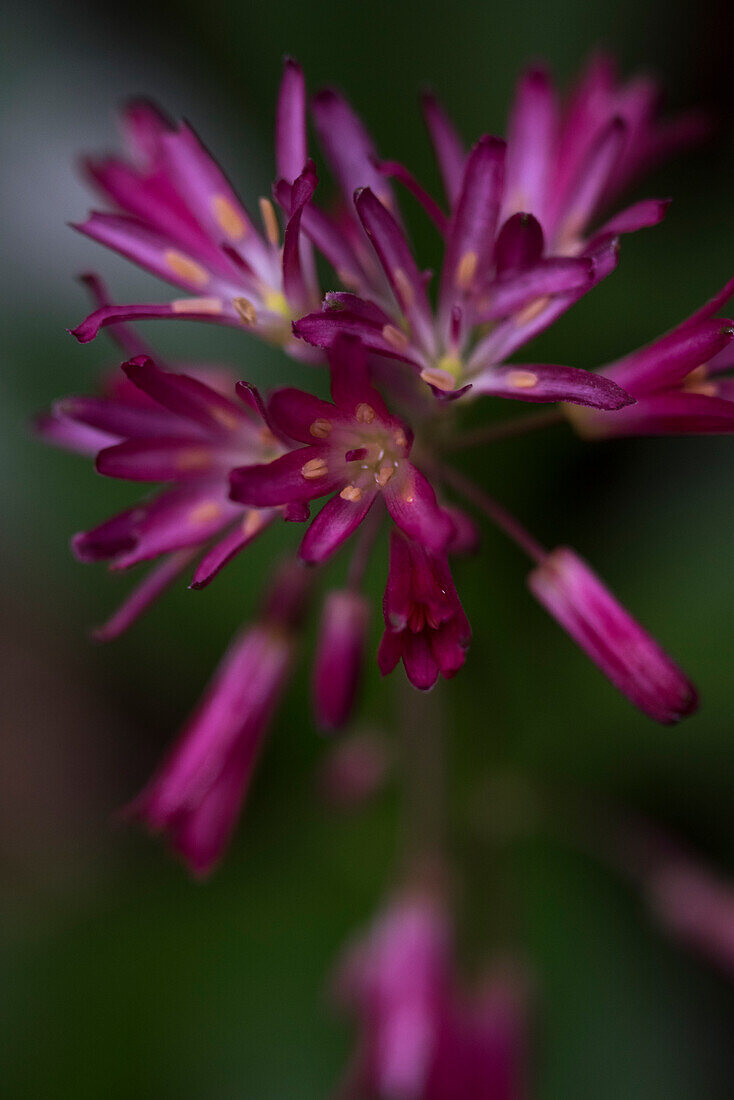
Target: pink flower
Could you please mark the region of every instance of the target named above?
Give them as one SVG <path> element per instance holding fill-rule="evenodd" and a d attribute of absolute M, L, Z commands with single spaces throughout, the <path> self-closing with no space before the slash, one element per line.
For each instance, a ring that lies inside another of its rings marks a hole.
<path fill-rule="evenodd" d="M 672 724 L 696 711 L 698 701 L 695 690 L 683 673 L 654 640 L 625 610 L 586 564 L 571 549 L 561 548 L 550 553 L 530 575 L 528 583 L 532 593 L 598 666 L 609 679 L 635 706 L 660 723 Z"/>
<path fill-rule="evenodd" d="M 330 356 L 333 404 L 296 389 L 277 390 L 267 407 L 272 422 L 282 434 L 304 445 L 269 463 L 238 467 L 230 476 L 232 500 L 260 508 L 304 504 L 328 494 L 334 494 L 311 523 L 299 551 L 303 560 L 312 563 L 325 561 L 355 530 L 380 496 L 394 521 L 405 533 L 438 553 L 447 546 L 455 531 L 451 518 L 438 504 L 430 483 L 409 460 L 413 433 L 389 412 L 382 398 L 369 382 L 365 350 L 357 341 L 342 336 Z"/>
<path fill-rule="evenodd" d="M 348 589 L 333 589 L 325 598 L 322 614 L 313 677 L 313 694 L 315 714 L 320 725 L 327 730 L 337 730 L 346 724 L 352 712 L 360 678 L 370 614 L 370 603 L 358 592 Z"/>
<path fill-rule="evenodd" d="M 426 548 L 394 532 L 391 536 L 389 573 L 383 604 L 386 628 L 378 651 L 378 664 L 383 675 L 390 673 L 402 659 L 408 679 L 418 689 L 427 690 L 435 684 L 439 674 L 446 678 L 452 678 L 463 665 L 471 634 L 471 630 L 455 589 L 445 554 L 432 553 Z"/>

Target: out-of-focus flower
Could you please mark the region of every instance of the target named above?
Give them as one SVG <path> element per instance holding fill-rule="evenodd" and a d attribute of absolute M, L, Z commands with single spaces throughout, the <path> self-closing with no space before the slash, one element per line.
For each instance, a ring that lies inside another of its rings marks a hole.
<path fill-rule="evenodd" d="M 93 213 L 78 229 L 89 237 L 117 251 L 191 296 L 164 303 L 101 306 L 73 331 L 81 343 L 92 339 L 102 326 L 135 319 L 164 318 L 199 320 L 242 326 L 302 357 L 309 349 L 291 336 L 291 320 L 317 307 L 320 297 L 311 246 L 301 239 L 301 217 L 317 185 L 315 170 L 306 155 L 305 89 L 300 68 L 288 60 L 281 87 L 276 126 L 276 156 L 278 172 L 290 188 L 283 242 L 276 213 L 269 198 L 260 199 L 262 234 L 214 159 L 188 124 L 172 125 L 156 107 L 144 102 L 130 103 L 122 118 L 130 159 L 87 160 L 87 174 L 107 199 L 111 200 L 122 213 Z"/>
<path fill-rule="evenodd" d="M 358 810 L 380 791 L 390 772 L 393 757 L 389 746 L 384 738 L 375 733 L 360 730 L 336 741 L 319 769 L 318 780 L 319 789 L 325 801 L 334 808 L 345 811 Z"/>
<path fill-rule="evenodd" d="M 710 959 L 730 976 L 734 978 L 734 886 L 689 858 L 681 856 L 663 861 L 650 874 L 646 883 L 646 891 L 657 920 L 670 934 Z"/>
<path fill-rule="evenodd" d="M 457 989 L 453 971 L 452 933 L 449 915 L 433 894 L 413 889 L 392 900 L 363 939 L 353 945 L 344 958 L 338 974 L 337 991 L 341 1003 L 359 1017 L 361 1032 L 356 1054 L 337 1094 L 342 1100 L 520 1100 L 525 1067 L 524 1022 L 515 984 L 503 978 L 486 983 L 477 995 L 468 996 Z"/>
<path fill-rule="evenodd" d="M 672 724 L 693 712 L 697 706 L 697 696 L 694 688 L 682 672 L 653 639 L 624 609 L 583 560 L 570 549 L 562 548 L 551 552 L 530 575 L 528 585 L 537 599 L 599 667 L 609 679 L 634 705 L 659 723 Z"/>
<path fill-rule="evenodd" d="M 335 589 L 327 595 L 323 605 L 313 678 L 313 695 L 316 718 L 320 725 L 327 730 L 336 730 L 345 725 L 352 713 L 362 667 L 371 606 L 363 595 L 350 589 Z"/>
<path fill-rule="evenodd" d="M 108 561 L 115 571 L 158 558 L 162 560 L 97 635 L 108 640 L 127 628 L 206 545 L 217 538 L 200 560 L 193 576 L 193 587 L 203 587 L 278 515 L 278 509 L 245 509 L 229 500 L 227 479 L 230 468 L 243 459 L 252 460 L 284 452 L 263 419 L 256 392 L 241 384 L 237 385 L 238 402 L 192 376 L 163 371 L 143 355 L 122 364 L 126 382 L 109 395 L 69 397 L 57 403 L 51 416 L 40 420 L 38 428 L 48 440 L 96 455 L 96 468 L 104 475 L 136 481 L 169 482 L 169 488 L 72 539 L 74 552 L 82 562 Z"/>
<path fill-rule="evenodd" d="M 197 876 L 208 873 L 220 857 L 235 825 L 268 724 L 285 685 L 295 642 L 294 629 L 301 619 L 305 590 L 305 570 L 295 563 L 279 574 L 261 619 L 236 639 L 219 668 L 200 705 L 158 773 L 128 809 L 130 815 L 140 819 L 154 831 L 163 833 Z"/>
<path fill-rule="evenodd" d="M 635 397 L 636 402 L 611 416 L 595 410 L 567 407 L 566 412 L 573 425 L 584 438 L 603 438 L 630 435 L 697 434 L 731 433 L 734 429 L 734 379 L 726 376 L 734 367 L 734 354 L 730 345 L 734 339 L 734 321 L 713 316 L 727 303 L 734 292 L 733 278 L 709 302 L 676 328 L 644 347 L 599 369 L 604 377 L 613 379 Z"/>
<path fill-rule="evenodd" d="M 426 690 L 433 686 L 440 675 L 446 678 L 454 676 L 463 665 L 471 635 L 471 629 L 456 592 L 445 554 L 437 554 L 393 531 L 391 536 L 389 573 L 383 604 L 386 628 L 378 651 L 378 664 L 383 675 L 391 672 L 402 658 L 408 679 L 417 689 Z"/>
<path fill-rule="evenodd" d="M 438 505 L 432 485 L 409 460 L 413 433 L 389 411 L 380 394 L 370 384 L 364 347 L 352 337 L 341 336 L 330 353 L 332 404 L 294 388 L 275 392 L 268 405 L 270 420 L 284 435 L 304 445 L 267 464 L 240 466 L 230 475 L 232 500 L 258 507 L 302 504 L 334 492 L 307 530 L 299 554 L 309 563 L 323 562 L 356 530 L 380 495 L 394 521 L 405 533 L 438 553 L 447 547 L 455 530 L 450 516 Z"/>

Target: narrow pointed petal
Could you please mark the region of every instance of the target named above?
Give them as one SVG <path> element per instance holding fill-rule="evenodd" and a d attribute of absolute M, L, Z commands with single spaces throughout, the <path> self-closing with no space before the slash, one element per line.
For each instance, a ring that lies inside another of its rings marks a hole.
<path fill-rule="evenodd" d="M 360 593 L 349 590 L 333 590 L 326 598 L 322 613 L 313 676 L 313 689 L 314 708 L 319 725 L 326 730 L 339 730 L 346 724 L 352 712 L 361 672 L 370 614 L 370 604 Z"/>
<path fill-rule="evenodd" d="M 438 163 L 449 205 L 453 207 L 460 192 L 466 156 L 460 138 L 442 106 L 432 94 L 425 94 L 422 98 L 423 113 Z"/>
<path fill-rule="evenodd" d="M 424 282 L 401 228 L 383 204 L 369 188 L 364 188 L 355 195 L 355 206 L 366 233 L 374 248 L 403 314 L 408 320 L 418 341 L 431 355 L 435 344 L 433 332 L 432 313 Z"/>
<path fill-rule="evenodd" d="M 281 457 L 270 463 L 240 467 L 230 472 L 230 490 L 232 500 L 253 506 L 263 507 L 310 501 L 333 491 L 344 484 L 347 479 L 345 462 L 337 457 L 329 447 L 302 447 Z"/>
<path fill-rule="evenodd" d="M 137 539 L 137 528 L 145 513 L 143 508 L 131 508 L 109 519 L 91 530 L 79 533 L 74 536 L 71 543 L 73 553 L 79 561 L 87 563 L 110 559 L 122 552 L 128 551 L 135 546 Z"/>
<path fill-rule="evenodd" d="M 148 357 L 137 357 L 123 364 L 123 370 L 132 383 L 156 402 L 173 413 L 197 424 L 208 431 L 217 433 L 226 437 L 249 423 L 243 408 L 200 380 L 189 375 L 160 370 Z"/>
<path fill-rule="evenodd" d="M 115 555 L 114 569 L 124 569 L 172 551 L 201 545 L 224 529 L 240 514 L 240 508 L 227 499 L 221 476 L 214 479 L 201 478 L 166 491 L 156 497 L 141 509 L 142 514 L 135 524 L 134 531 L 135 538 L 134 545 L 130 550 Z"/>
<path fill-rule="evenodd" d="M 504 218 L 519 211 L 529 211 L 542 221 L 550 180 L 550 170 L 557 139 L 558 121 L 558 106 L 548 73 L 538 68 L 527 71 L 522 77 L 517 88 L 508 126 L 508 148 Z"/>
<path fill-rule="evenodd" d="M 621 118 L 615 117 L 598 137 L 578 173 L 563 206 L 561 222 L 555 227 L 554 242 L 573 248 L 574 241 L 581 237 L 594 214 L 616 167 L 627 137 L 627 127 Z"/>
<path fill-rule="evenodd" d="M 325 156 L 339 184 L 346 202 L 351 203 L 354 192 L 361 187 L 369 187 L 380 200 L 393 210 L 395 206 L 391 189 L 374 164 L 376 153 L 373 143 L 362 122 L 342 96 L 332 89 L 325 89 L 314 97 L 312 104 L 313 118 L 319 141 Z"/>
<path fill-rule="evenodd" d="M 114 640 L 129 629 L 151 606 L 180 575 L 192 559 L 193 551 L 179 551 L 157 564 L 132 591 L 121 605 L 105 624 L 95 629 L 93 633 L 95 640 L 103 642 Z"/>
<path fill-rule="evenodd" d="M 230 562 L 264 530 L 277 517 L 277 509 L 249 509 L 239 518 L 235 527 L 231 530 L 208 551 L 197 565 L 190 587 L 196 590 L 202 589 L 209 585 L 222 569 Z"/>
<path fill-rule="evenodd" d="M 418 354 L 402 331 L 389 324 L 381 327 L 359 315 L 347 310 L 330 310 L 319 313 L 310 314 L 293 323 L 293 333 L 313 346 L 329 350 L 342 335 L 359 339 L 366 348 L 384 356 L 412 364 L 421 369 L 429 363 Z"/>
<path fill-rule="evenodd" d="M 306 112 L 306 92 L 304 76 L 300 65 L 291 58 L 286 58 L 279 93 L 276 115 L 275 146 L 277 175 L 292 183 L 301 172 L 307 159 Z"/>
<path fill-rule="evenodd" d="M 580 257 L 575 259 L 554 259 L 542 260 L 533 267 L 501 278 L 490 284 L 485 295 L 476 303 L 477 321 L 482 322 L 498 320 L 518 311 L 530 303 L 539 299 L 591 287 L 594 271 L 593 264 L 589 259 Z"/>
<path fill-rule="evenodd" d="M 401 467 L 383 489 L 386 505 L 396 525 L 407 535 L 433 552 L 439 554 L 444 552 L 450 543 L 454 532 L 453 524 L 449 516 L 438 504 L 433 488 L 423 474 L 409 463 L 402 463 Z"/>
<path fill-rule="evenodd" d="M 602 369 L 636 396 L 649 393 L 658 389 L 674 387 L 696 368 L 706 363 L 734 340 L 734 327 L 729 320 L 711 319 L 692 324 L 687 323 L 658 340 Z"/>
<path fill-rule="evenodd" d="M 274 423 L 281 432 L 290 439 L 306 444 L 312 444 L 318 439 L 328 439 L 336 425 L 340 426 L 346 421 L 339 414 L 334 405 L 302 390 L 291 388 L 277 390 L 271 397 L 269 403 L 269 413 Z"/>
<path fill-rule="evenodd" d="M 377 166 L 379 171 L 388 178 L 398 180 L 417 200 L 434 223 L 439 232 L 444 235 L 448 225 L 448 219 L 438 204 L 405 166 L 398 161 L 378 161 Z"/>
<path fill-rule="evenodd" d="M 434 686 L 438 678 L 440 670 L 432 650 L 429 640 L 424 633 L 416 634 L 406 631 L 402 638 L 402 657 L 405 671 L 409 681 L 417 690 L 428 691 Z"/>
<path fill-rule="evenodd" d="M 441 310 L 445 313 L 453 302 L 461 298 L 474 287 L 483 285 L 492 256 L 504 183 L 506 144 L 495 137 L 485 136 L 474 146 L 466 162 L 460 195 L 451 217 L 447 238 L 440 293 Z"/>
<path fill-rule="evenodd" d="M 345 499 L 340 495 L 336 495 L 329 500 L 310 524 L 302 542 L 299 552 L 301 559 L 309 564 L 318 564 L 328 559 L 358 527 L 373 504 L 377 494 L 373 491 L 363 491 L 359 500 Z"/>
<path fill-rule="evenodd" d="M 124 439 L 180 436 L 184 430 L 191 427 L 165 409 L 128 404 L 112 398 L 89 396 L 71 396 L 58 401 L 53 408 L 56 415 L 97 430 L 103 438 L 107 438 L 107 443 L 100 446 L 109 445 L 117 439 Z"/>
<path fill-rule="evenodd" d="M 635 404 L 610 415 L 588 412 L 571 415 L 571 421 L 583 438 L 607 438 L 627 436 L 690 435 L 731 434 L 734 430 L 734 401 L 717 396 L 685 390 L 671 390 L 640 397 Z"/>
<path fill-rule="evenodd" d="M 151 355 L 150 350 L 147 345 L 137 334 L 133 329 L 121 322 L 112 327 L 109 336 L 123 351 L 128 358 L 140 355 Z M 106 307 L 112 304 L 110 296 L 102 279 L 96 273 L 86 273 L 79 276 L 79 281 L 87 290 L 95 306 L 99 308 Z"/>
<path fill-rule="evenodd" d="M 299 309 L 305 309 L 315 296 L 309 268 L 303 265 L 300 232 L 303 210 L 313 196 L 317 183 L 317 176 L 312 162 L 308 161 L 293 185 L 291 196 L 291 207 L 290 214 L 285 230 L 282 260 L 283 288 L 287 300 Z"/>
<path fill-rule="evenodd" d="M 604 376 L 581 369 L 549 364 L 530 364 L 526 365 L 502 365 L 488 368 L 472 379 L 474 395 L 485 394 L 510 398 L 528 402 L 550 402 L 561 401 L 608 410 L 617 410 L 634 403 L 634 399 L 615 382 Z"/>
<path fill-rule="evenodd" d="M 636 707 L 661 724 L 672 724 L 693 712 L 698 705 L 695 690 L 676 664 L 667 656 L 657 643 L 624 609 L 582 559 L 569 549 L 561 548 L 550 554 L 528 579 L 530 589 L 537 599 L 599 667 L 610 680 Z"/>
<path fill-rule="evenodd" d="M 180 481 L 198 477 L 222 465 L 223 461 L 219 453 L 209 442 L 189 438 L 144 439 L 126 440 L 103 450 L 99 453 L 95 464 L 98 472 L 104 476 L 143 482 Z"/>
<path fill-rule="evenodd" d="M 230 301 L 215 296 L 207 297 L 179 299 L 168 303 L 150 303 L 119 305 L 111 305 L 97 309 L 82 321 L 71 333 L 80 343 L 86 343 L 94 339 L 102 328 L 123 322 L 156 319 L 168 319 L 201 321 L 227 324 L 236 327 L 241 327 L 242 323 Z"/>
<path fill-rule="evenodd" d="M 366 288 L 365 276 L 360 263 L 349 241 L 335 221 L 310 203 L 302 210 L 301 225 L 304 234 L 322 254 L 334 269 L 340 281 L 345 285 L 360 289 Z M 286 213 L 291 214 L 293 186 L 284 180 L 278 180 L 274 186 L 275 199 Z"/>
<path fill-rule="evenodd" d="M 641 229 L 652 227 L 659 224 L 663 221 L 672 200 L 668 199 L 651 199 L 638 202 L 617 214 L 604 224 L 595 234 L 595 240 L 608 235 L 615 236 L 635 232 Z"/>
<path fill-rule="evenodd" d="M 698 310 L 679 326 L 676 331 L 681 331 L 687 328 L 695 327 L 699 322 L 710 318 L 726 305 L 729 300 L 734 296 L 734 277 L 726 282 L 719 292 L 712 297 L 705 305 Z"/>
<path fill-rule="evenodd" d="M 127 102 L 122 114 L 122 125 L 126 143 L 138 159 L 144 162 L 155 164 L 159 157 L 161 136 L 172 128 L 171 121 L 158 105 L 146 99 L 136 98 Z"/>
<path fill-rule="evenodd" d="M 542 228 L 538 220 L 531 214 L 519 212 L 513 215 L 505 221 L 497 237 L 494 253 L 494 260 L 497 273 L 500 276 L 508 272 L 520 271 L 535 266 L 542 257 L 544 246 L 544 237 Z"/>
<path fill-rule="evenodd" d="M 63 416 L 56 412 L 38 415 L 33 422 L 33 430 L 45 442 L 79 455 L 94 456 L 102 449 L 115 443 L 120 438 Z"/>

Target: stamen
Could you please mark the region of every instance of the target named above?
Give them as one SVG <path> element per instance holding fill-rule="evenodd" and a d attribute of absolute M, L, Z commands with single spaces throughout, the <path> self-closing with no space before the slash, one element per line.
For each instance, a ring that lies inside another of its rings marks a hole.
<path fill-rule="evenodd" d="M 257 314 L 254 306 L 249 300 L 243 297 L 235 297 L 232 303 L 241 321 L 246 327 L 251 328 L 255 326 L 257 322 Z"/>
<path fill-rule="evenodd" d="M 328 466 L 326 461 L 322 458 L 315 458 L 306 462 L 301 469 L 302 476 L 308 480 L 314 480 L 325 476 L 328 472 Z"/>
<path fill-rule="evenodd" d="M 350 502 L 358 502 L 362 499 L 363 493 L 359 487 L 354 485 L 347 485 L 339 494 L 340 498 Z"/>
<path fill-rule="evenodd" d="M 409 346 L 409 340 L 405 333 L 392 324 L 386 324 L 382 330 L 382 335 L 386 342 L 398 351 L 403 351 Z"/>
<path fill-rule="evenodd" d="M 212 460 L 211 452 L 208 449 L 199 447 L 193 447 L 189 449 L 181 452 L 177 457 L 175 465 L 179 470 L 184 471 L 200 470 L 208 468 L 211 464 Z"/>
<path fill-rule="evenodd" d="M 212 417 L 222 426 L 228 430 L 233 431 L 239 427 L 241 422 L 237 416 L 232 412 L 222 407 L 215 405 L 210 405 L 209 410 Z"/>
<path fill-rule="evenodd" d="M 287 300 L 284 294 L 280 291 L 269 288 L 263 292 L 263 300 L 266 310 L 279 314 L 285 318 L 290 320 L 291 314 Z"/>
<path fill-rule="evenodd" d="M 381 467 L 376 477 L 377 484 L 382 488 L 390 481 L 395 471 L 395 467 L 386 465 Z"/>
<path fill-rule="evenodd" d="M 396 444 L 400 449 L 407 447 L 407 438 L 405 433 L 402 428 L 398 428 L 394 433 L 393 437 Z"/>
<path fill-rule="evenodd" d="M 394 279 L 399 296 L 402 304 L 405 309 L 410 309 L 414 301 L 414 293 L 413 288 L 405 272 L 399 267 L 394 273 Z"/>
<path fill-rule="evenodd" d="M 428 368 L 421 371 L 420 377 L 428 384 L 442 391 L 449 392 L 455 390 L 455 379 L 452 374 L 445 370 L 437 368 Z"/>
<path fill-rule="evenodd" d="M 220 505 L 212 501 L 205 501 L 194 508 L 189 514 L 189 521 L 194 524 L 205 524 L 219 517 L 222 510 Z"/>
<path fill-rule="evenodd" d="M 250 509 L 247 513 L 241 527 L 243 535 L 248 538 L 252 537 L 261 527 L 263 523 L 260 513 L 257 509 Z"/>
<path fill-rule="evenodd" d="M 477 254 L 473 251 L 469 251 L 462 256 L 457 265 L 455 276 L 455 282 L 457 287 L 461 290 L 466 291 L 470 289 L 472 283 L 477 270 L 478 260 Z"/>
<path fill-rule="evenodd" d="M 518 369 L 509 371 L 506 377 L 508 384 L 514 388 L 519 389 L 529 389 L 533 388 L 537 385 L 539 380 L 537 374 L 531 371 Z"/>
<path fill-rule="evenodd" d="M 531 302 L 515 314 L 514 320 L 516 325 L 521 326 L 534 320 L 546 307 L 550 301 L 549 297 L 545 296 Z"/>
<path fill-rule="evenodd" d="M 358 423 L 369 424 L 375 420 L 376 414 L 374 408 L 366 403 L 362 402 L 357 405 L 355 412 L 355 417 Z"/>
<path fill-rule="evenodd" d="M 205 286 L 209 281 L 210 277 L 206 269 L 194 260 L 175 250 L 169 249 L 164 254 L 164 259 L 175 275 L 184 280 L 200 287 Z"/>
<path fill-rule="evenodd" d="M 267 237 L 272 246 L 278 246 L 280 238 L 280 230 L 279 225 L 272 202 L 264 197 L 259 198 L 259 204 L 261 216 Z"/>
<path fill-rule="evenodd" d="M 310 425 L 310 434 L 317 438 L 324 438 L 328 437 L 332 430 L 332 424 L 327 418 L 318 418 Z"/>
<path fill-rule="evenodd" d="M 192 298 L 180 299 L 171 302 L 172 309 L 176 313 L 202 313 L 215 315 L 222 313 L 223 307 L 222 299 L 211 297 Z"/>
<path fill-rule="evenodd" d="M 240 241 L 247 233 L 247 223 L 231 201 L 225 195 L 214 195 L 211 201 L 212 208 L 216 221 L 231 240 Z"/>

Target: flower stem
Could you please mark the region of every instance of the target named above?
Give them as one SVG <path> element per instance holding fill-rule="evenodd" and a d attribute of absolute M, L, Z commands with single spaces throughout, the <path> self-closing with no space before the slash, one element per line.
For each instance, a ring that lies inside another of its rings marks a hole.
<path fill-rule="evenodd" d="M 532 431 L 562 423 L 564 419 L 563 415 L 556 407 L 496 424 L 484 425 L 456 436 L 444 445 L 444 450 L 451 452 L 501 441 L 528 433 Z"/>
<path fill-rule="evenodd" d="M 433 468 L 438 477 L 473 505 L 478 511 L 486 516 L 497 526 L 532 559 L 537 562 L 544 560 L 547 555 L 547 551 L 506 508 L 464 475 L 451 466 L 436 464 Z"/>

